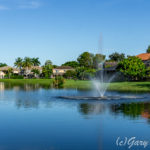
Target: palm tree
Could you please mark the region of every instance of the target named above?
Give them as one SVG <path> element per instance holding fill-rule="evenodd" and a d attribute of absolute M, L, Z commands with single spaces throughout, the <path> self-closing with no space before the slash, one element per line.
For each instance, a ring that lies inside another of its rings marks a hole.
<path fill-rule="evenodd" d="M 10 80 L 11 73 L 12 75 L 13 70 L 14 69 L 10 68 L 8 70 L 8 77 Z"/>
<path fill-rule="evenodd" d="M 15 61 L 14 65 L 18 68 L 20 69 L 20 72 L 23 65 L 23 59 L 19 57 L 15 60 Z"/>
<path fill-rule="evenodd" d="M 29 68 L 31 68 L 33 64 L 32 59 L 29 57 L 25 57 L 23 61 L 23 66 L 26 70 L 28 73 Z"/>
<path fill-rule="evenodd" d="M 41 64 L 38 57 L 36 58 L 32 58 L 32 62 L 34 66 L 39 66 Z"/>

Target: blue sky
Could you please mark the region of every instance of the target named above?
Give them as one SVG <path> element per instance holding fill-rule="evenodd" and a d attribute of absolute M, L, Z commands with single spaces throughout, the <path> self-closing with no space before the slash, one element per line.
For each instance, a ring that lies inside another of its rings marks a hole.
<path fill-rule="evenodd" d="M 0 0 L 0 62 L 5 62 L 9 65 L 13 65 L 16 57 L 22 57 L 26 56 L 35 57 L 39 57 L 43 65 L 45 60 L 50 59 L 55 64 L 59 65 L 67 61 L 76 59 L 81 52 L 88 51 L 96 54 L 102 46 L 104 54 L 108 55 L 116 51 L 131 55 L 134 55 L 145 52 L 148 45 L 150 45 L 150 1 L 148 0 Z"/>

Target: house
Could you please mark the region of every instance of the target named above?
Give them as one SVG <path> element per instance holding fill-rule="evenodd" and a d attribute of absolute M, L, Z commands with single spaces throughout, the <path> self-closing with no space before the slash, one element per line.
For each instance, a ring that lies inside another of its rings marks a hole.
<path fill-rule="evenodd" d="M 72 67 L 68 66 L 59 66 L 61 67 L 54 68 L 53 71 L 53 76 L 57 76 L 58 75 L 62 76 L 63 75 L 69 70 L 74 70 Z"/>
<path fill-rule="evenodd" d="M 0 79 L 3 79 L 4 78 L 6 74 L 2 71 L 0 71 Z"/>
<path fill-rule="evenodd" d="M 146 66 L 146 67 L 150 67 L 150 53 L 143 53 L 136 56 L 136 57 L 140 58 L 144 63 Z"/>
<path fill-rule="evenodd" d="M 36 77 L 38 78 L 40 76 L 35 74 L 31 71 L 34 69 L 39 71 L 39 74 L 42 74 L 42 67 L 38 66 L 33 66 L 27 69 L 22 69 L 20 74 L 23 75 L 24 75 L 25 78 L 29 78 Z"/>
<path fill-rule="evenodd" d="M 115 62 L 115 61 L 113 62 L 109 62 L 107 61 L 105 62 L 103 68 L 104 66 L 103 70 L 101 69 L 100 69 L 96 72 L 96 76 L 97 78 L 101 78 L 102 77 L 101 75 L 103 74 L 103 80 L 107 82 L 114 81 L 124 81 L 125 79 L 124 75 L 120 72 L 119 72 L 117 68 L 118 67 L 118 63 L 120 62 Z"/>
<path fill-rule="evenodd" d="M 118 63 L 119 62 L 105 62 L 104 64 L 104 68 L 111 68 L 114 67 L 112 68 L 117 67 Z"/>
<path fill-rule="evenodd" d="M 150 60 L 150 53 L 142 53 L 136 56 L 142 60 L 142 61 L 146 61 Z"/>
<path fill-rule="evenodd" d="M 8 66 L 3 66 L 5 67 L 0 67 L 0 79 L 3 79 L 8 72 L 9 69 L 12 69 L 12 73 L 15 74 L 19 74 L 19 70 L 16 68 L 15 68 Z"/>

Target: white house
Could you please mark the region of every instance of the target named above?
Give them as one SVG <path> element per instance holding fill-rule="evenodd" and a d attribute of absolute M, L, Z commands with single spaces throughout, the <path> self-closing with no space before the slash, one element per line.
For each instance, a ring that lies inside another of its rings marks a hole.
<path fill-rule="evenodd" d="M 12 72 L 15 74 L 19 74 L 19 70 L 15 68 L 8 66 L 3 66 L 5 67 L 0 67 L 0 79 L 3 79 L 7 73 L 9 69 L 12 69 Z"/>
<path fill-rule="evenodd" d="M 3 79 L 6 74 L 2 71 L 0 71 L 0 79 Z"/>

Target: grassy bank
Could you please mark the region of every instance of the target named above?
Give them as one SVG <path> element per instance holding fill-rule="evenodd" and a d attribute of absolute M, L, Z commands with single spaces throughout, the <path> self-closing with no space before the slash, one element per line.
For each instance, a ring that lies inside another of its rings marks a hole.
<path fill-rule="evenodd" d="M 108 86 L 108 90 L 113 91 L 131 92 L 150 92 L 150 82 L 113 82 L 115 83 L 110 83 L 109 88 Z M 38 84 L 48 86 L 52 84 L 53 80 L 51 79 L 0 79 L 0 82 L 3 82 L 15 84 Z M 84 81 L 76 80 L 78 81 L 70 80 L 66 80 L 64 86 L 64 88 L 86 89 L 84 90 L 89 89 L 91 89 L 92 88 L 91 81 Z"/>
<path fill-rule="evenodd" d="M 114 82 L 116 83 L 111 83 L 108 89 L 112 91 L 116 91 L 129 92 L 150 92 L 150 82 Z"/>
<path fill-rule="evenodd" d="M 111 82 L 108 88 L 108 90 L 113 91 L 131 92 L 150 92 L 150 82 L 113 82 L 112 84 Z M 68 88 L 73 88 L 86 89 L 90 89 L 92 88 L 91 83 L 91 81 L 79 81 L 67 80 L 66 84 L 65 82 L 65 87 Z"/>

